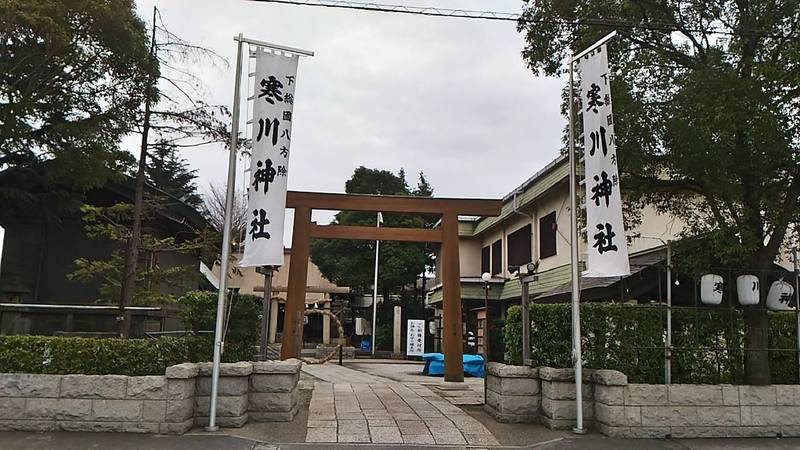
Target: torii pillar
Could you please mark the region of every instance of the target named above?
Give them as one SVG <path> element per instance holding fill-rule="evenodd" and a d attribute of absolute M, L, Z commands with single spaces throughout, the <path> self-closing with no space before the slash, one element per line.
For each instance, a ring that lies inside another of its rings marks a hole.
<path fill-rule="evenodd" d="M 442 216 L 442 272 L 443 314 L 443 347 L 445 370 L 445 381 L 463 381 L 464 377 L 463 373 L 462 310 L 460 286 L 460 270 L 458 232 L 458 219 L 455 213 L 447 213 Z"/>

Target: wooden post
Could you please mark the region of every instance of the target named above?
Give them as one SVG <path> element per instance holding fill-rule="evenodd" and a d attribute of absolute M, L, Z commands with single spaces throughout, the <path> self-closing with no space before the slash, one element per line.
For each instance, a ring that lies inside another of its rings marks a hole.
<path fill-rule="evenodd" d="M 287 298 L 285 307 L 284 330 L 281 349 L 281 359 L 298 358 L 302 347 L 303 324 L 307 279 L 310 242 L 311 214 L 311 207 L 295 207 L 291 256 L 290 261 Z"/>
<path fill-rule="evenodd" d="M 445 212 L 442 217 L 442 268 L 443 274 L 442 279 L 443 289 L 443 344 L 445 359 L 445 381 L 460 382 L 464 381 L 463 364 L 462 319 L 460 283 L 459 249 L 458 230 L 458 217 L 456 212 Z"/>

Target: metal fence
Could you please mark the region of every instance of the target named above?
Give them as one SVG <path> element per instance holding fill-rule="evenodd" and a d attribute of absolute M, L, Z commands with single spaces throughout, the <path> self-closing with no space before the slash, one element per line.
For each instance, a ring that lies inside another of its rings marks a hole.
<path fill-rule="evenodd" d="M 736 288 L 736 279 L 739 275 L 752 274 L 758 276 L 761 281 L 762 299 L 774 280 L 784 280 L 790 282 L 794 288 L 793 305 L 797 305 L 800 288 L 797 273 L 779 270 L 761 271 L 726 268 L 710 268 L 707 273 L 720 275 L 724 278 L 723 299 L 720 305 L 707 305 L 702 303 L 700 296 L 700 280 L 685 276 L 673 277 L 667 285 L 668 273 L 666 265 L 655 265 L 658 279 L 658 293 L 656 298 L 636 298 L 630 294 L 629 279 L 622 278 L 619 283 L 620 295 L 614 303 L 621 308 L 643 308 L 658 311 L 663 337 L 660 343 L 642 344 L 638 342 L 629 342 L 626 347 L 641 356 L 636 359 L 651 365 L 658 364 L 663 370 L 662 382 L 698 382 L 684 378 L 681 372 L 693 360 L 707 368 L 717 367 L 717 382 L 742 383 L 744 378 L 744 361 L 746 353 L 764 351 L 768 353 L 774 383 L 800 383 L 800 307 L 787 311 L 768 311 L 763 301 L 757 306 L 740 306 Z M 759 312 L 767 311 L 770 335 L 768 348 L 746 347 L 746 315 L 748 311 Z M 669 293 L 676 287 L 688 283 L 692 287 L 680 289 L 681 295 L 672 297 L 668 302 Z M 714 380 L 713 374 L 709 374 L 709 379 Z"/>

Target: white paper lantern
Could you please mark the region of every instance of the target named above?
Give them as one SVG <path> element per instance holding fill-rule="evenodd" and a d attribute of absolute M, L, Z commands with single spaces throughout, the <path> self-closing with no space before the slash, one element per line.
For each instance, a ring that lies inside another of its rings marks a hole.
<path fill-rule="evenodd" d="M 717 305 L 721 304 L 723 295 L 724 280 L 722 276 L 714 274 L 706 274 L 701 277 L 701 302 L 704 304 L 713 305 Z"/>
<path fill-rule="evenodd" d="M 794 293 L 794 288 L 790 283 L 780 280 L 772 283 L 769 291 L 768 292 L 766 304 L 770 310 L 786 310 L 790 309 L 789 304 Z"/>
<path fill-rule="evenodd" d="M 737 292 L 740 304 L 745 306 L 750 305 L 758 305 L 760 298 L 760 291 L 759 280 L 757 276 L 748 274 L 737 277 Z"/>

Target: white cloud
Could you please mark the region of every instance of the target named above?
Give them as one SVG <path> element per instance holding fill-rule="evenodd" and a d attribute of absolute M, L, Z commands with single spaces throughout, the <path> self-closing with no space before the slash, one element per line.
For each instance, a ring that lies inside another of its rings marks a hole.
<path fill-rule="evenodd" d="M 342 192 L 345 181 L 359 165 L 396 171 L 403 166 L 412 184 L 423 170 L 439 196 L 500 198 L 559 154 L 564 120 L 559 114 L 560 94 L 565 80 L 533 77 L 519 54 L 525 44 L 514 23 L 414 16 L 283 5 L 236 0 L 138 0 L 139 14 L 149 18 L 155 2 L 167 27 L 183 39 L 213 49 L 230 60 L 230 68 L 197 68 L 209 91 L 208 101 L 231 105 L 236 47 L 232 37 L 240 32 L 252 38 L 316 51 L 314 57 L 301 59 L 297 86 L 289 189 Z M 201 186 L 225 180 L 227 155 L 220 149 L 188 149 L 184 155 L 199 172 Z M 487 8 L 487 2 L 475 0 L 429 0 L 404 4 L 474 9 Z M 490 7 L 500 11 L 518 11 L 518 0 L 495 0 Z"/>

